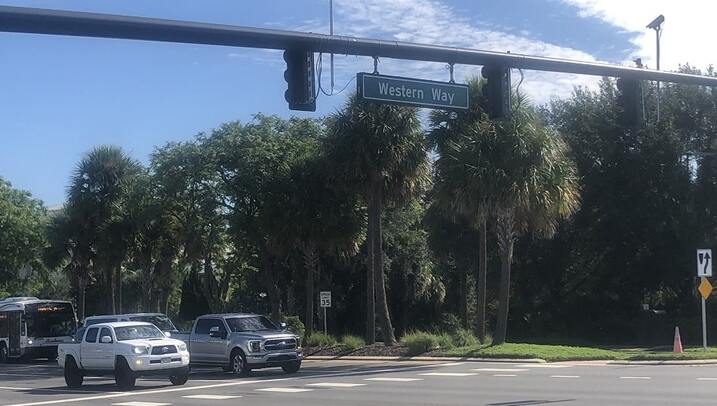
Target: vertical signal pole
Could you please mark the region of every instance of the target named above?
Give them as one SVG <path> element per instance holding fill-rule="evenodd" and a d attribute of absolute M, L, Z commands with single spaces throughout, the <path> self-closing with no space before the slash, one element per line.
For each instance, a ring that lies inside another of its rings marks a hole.
<path fill-rule="evenodd" d="M 658 15 L 651 23 L 647 25 L 647 28 L 655 30 L 656 36 L 656 68 L 659 72 L 660 68 L 660 49 L 661 27 L 666 18 L 662 15 Z M 657 99 L 656 114 L 657 122 L 661 121 L 660 120 L 660 82 L 658 79 L 657 84 Z"/>
<path fill-rule="evenodd" d="M 334 55 L 332 52 L 330 56 L 331 74 L 331 92 L 333 95 L 334 87 Z M 334 33 L 333 24 L 333 0 L 329 0 L 330 10 L 330 34 L 332 37 Z M 658 59 L 659 61 L 659 56 Z"/>
<path fill-rule="evenodd" d="M 703 349 L 707 350 L 707 341 L 706 320 L 706 300 L 703 296 L 701 303 L 702 311 L 702 331 Z"/>

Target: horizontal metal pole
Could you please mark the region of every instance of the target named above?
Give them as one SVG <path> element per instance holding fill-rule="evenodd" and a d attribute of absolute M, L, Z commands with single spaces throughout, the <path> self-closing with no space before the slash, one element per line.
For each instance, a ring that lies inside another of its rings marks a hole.
<path fill-rule="evenodd" d="M 500 65 L 521 69 L 648 80 L 710 86 L 717 86 L 717 77 L 703 76 L 651 70 L 597 63 L 442 46 L 341 36 L 195 22 L 80 12 L 4 6 L 0 6 L 0 31 L 10 32 L 127 39 L 283 50 L 294 47 L 301 47 L 310 51 L 317 52 L 473 65 Z"/>

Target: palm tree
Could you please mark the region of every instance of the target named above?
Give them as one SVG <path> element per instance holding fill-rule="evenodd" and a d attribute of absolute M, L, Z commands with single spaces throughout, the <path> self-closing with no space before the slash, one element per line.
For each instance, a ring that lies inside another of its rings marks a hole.
<path fill-rule="evenodd" d="M 486 331 L 485 313 L 486 301 L 487 259 L 487 225 L 490 194 L 483 192 L 484 184 L 463 184 L 466 179 L 462 168 L 450 165 L 446 168 L 447 150 L 451 143 L 459 142 L 470 127 L 486 119 L 484 115 L 482 89 L 484 82 L 480 77 L 474 77 L 467 80 L 470 97 L 470 109 L 458 112 L 439 110 L 432 111 L 430 115 L 431 130 L 428 138 L 431 146 L 439 156 L 436 166 L 434 193 L 438 207 L 443 208 L 449 218 L 453 218 L 456 214 L 465 217 L 478 232 L 478 271 L 476 277 L 476 335 L 481 342 L 485 341 Z M 455 191 L 467 188 L 471 189 L 465 199 L 460 199 L 455 195 Z M 461 283 L 461 297 L 468 298 L 467 283 Z M 461 299 L 461 313 L 467 314 L 467 299 Z M 465 281 L 467 276 L 465 267 L 459 270 L 461 280 Z"/>
<path fill-rule="evenodd" d="M 511 118 L 495 122 L 483 121 L 470 126 L 458 141 L 447 143 L 446 158 L 442 163 L 444 170 L 451 174 L 451 178 L 460 180 L 454 186 L 454 196 L 459 205 L 471 206 L 481 201 L 482 210 L 495 216 L 498 248 L 501 259 L 500 300 L 494 344 L 502 344 L 506 338 L 510 291 L 510 276 L 515 239 L 528 231 L 548 237 L 554 233 L 559 220 L 569 217 L 578 207 L 578 180 L 574 164 L 568 156 L 566 144 L 552 131 L 541 123 L 536 114 L 524 98 L 517 95 Z"/>
<path fill-rule="evenodd" d="M 88 242 L 96 254 L 95 263 L 103 267 L 107 292 L 107 311 L 114 314 L 121 303 L 121 266 L 125 258 L 130 236 L 125 203 L 137 175 L 141 170 L 140 164 L 125 154 L 121 148 L 113 146 L 98 146 L 88 153 L 77 166 L 73 174 L 68 191 L 68 204 L 86 216 L 84 225 L 91 231 L 94 239 Z"/>
<path fill-rule="evenodd" d="M 274 189 L 276 196 L 271 197 L 271 212 L 267 217 L 272 218 L 271 245 L 284 253 L 297 248 L 301 253 L 306 274 L 305 285 L 306 290 L 305 327 L 305 336 L 309 337 L 312 333 L 314 324 L 315 279 L 322 256 L 348 256 L 357 254 L 361 240 L 363 219 L 354 196 L 332 186 L 329 181 L 326 170 L 326 158 L 318 150 L 314 155 L 296 163 L 282 185 Z"/>
<path fill-rule="evenodd" d="M 329 133 L 327 142 L 329 158 L 333 165 L 337 182 L 360 194 L 368 210 L 368 224 L 367 245 L 368 253 L 367 282 L 367 325 L 366 338 L 369 343 L 375 342 L 375 306 L 378 306 L 378 316 L 385 345 L 392 345 L 396 342 L 390 317 L 386 295 L 381 227 L 381 215 L 384 204 L 398 203 L 418 194 L 429 182 L 430 167 L 416 109 L 360 102 L 353 94 L 343 109 L 329 118 Z"/>

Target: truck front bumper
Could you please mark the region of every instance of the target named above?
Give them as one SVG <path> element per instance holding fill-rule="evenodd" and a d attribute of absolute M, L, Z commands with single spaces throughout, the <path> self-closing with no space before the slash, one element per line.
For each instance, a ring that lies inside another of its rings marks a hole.
<path fill-rule="evenodd" d="M 126 355 L 125 357 L 130 367 L 134 372 L 143 373 L 147 373 L 156 371 L 160 372 L 164 370 L 170 371 L 189 366 L 189 354 L 187 351 L 172 354 L 158 355 Z"/>
<path fill-rule="evenodd" d="M 303 352 L 300 350 L 293 350 L 291 351 L 281 351 L 266 353 L 262 353 L 248 354 L 246 357 L 247 364 L 250 368 L 255 369 L 270 367 L 278 367 L 302 361 L 303 357 Z"/>

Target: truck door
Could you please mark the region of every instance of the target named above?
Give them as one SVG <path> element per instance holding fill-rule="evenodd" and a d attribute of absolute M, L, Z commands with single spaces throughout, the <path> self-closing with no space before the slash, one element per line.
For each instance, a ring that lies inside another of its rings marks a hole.
<path fill-rule="evenodd" d="M 98 343 L 99 328 L 95 327 L 91 327 L 87 331 L 83 342 L 79 345 L 81 362 L 84 369 L 101 369 L 100 352 L 101 349 Z"/>
<path fill-rule="evenodd" d="M 204 363 L 215 364 L 223 363 L 224 350 L 221 351 L 221 355 L 217 353 L 217 346 L 226 347 L 226 341 L 219 338 L 210 337 L 210 331 L 212 327 L 217 327 L 225 331 L 224 324 L 222 320 L 218 318 L 204 318 L 197 320 L 195 327 L 190 336 L 190 342 L 191 362 L 200 364 Z"/>
<path fill-rule="evenodd" d="M 8 353 L 10 357 L 20 357 L 21 353 L 20 340 L 22 328 L 21 324 L 22 322 L 21 312 L 17 311 L 7 312 L 8 318 L 8 334 L 9 340 L 8 347 Z"/>

